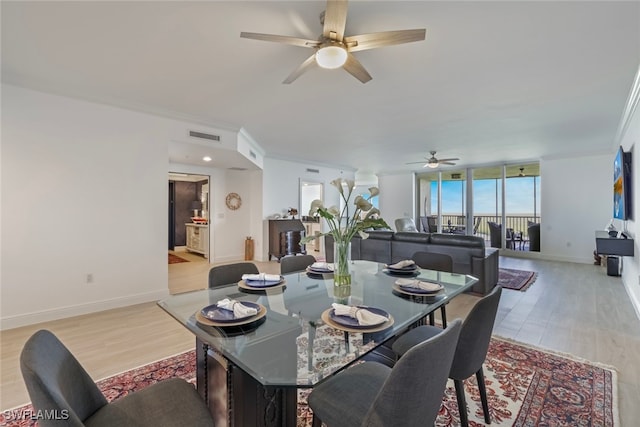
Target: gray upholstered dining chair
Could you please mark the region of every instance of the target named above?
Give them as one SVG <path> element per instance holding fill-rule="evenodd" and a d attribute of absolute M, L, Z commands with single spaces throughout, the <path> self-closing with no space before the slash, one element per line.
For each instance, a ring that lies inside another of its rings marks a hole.
<path fill-rule="evenodd" d="M 448 328 L 410 349 L 392 368 L 376 362 L 365 362 L 349 368 L 329 378 L 315 387 L 310 394 L 308 400 L 313 413 L 313 427 L 319 427 L 323 421 L 328 427 L 351 427 L 422 426 L 433 425 L 440 408 L 451 362 L 461 326 L 461 320 L 455 319 Z"/>
<path fill-rule="evenodd" d="M 255 264 L 250 262 L 240 262 L 236 263 L 217 266 L 210 269 L 208 287 L 211 288 L 237 283 L 242 279 L 242 274 L 258 274 L 259 270 Z"/>
<path fill-rule="evenodd" d="M 207 407 L 194 387 L 182 379 L 174 378 L 157 383 L 108 403 L 105 397 L 79 362 L 54 334 L 46 330 L 40 330 L 30 337 L 23 348 L 20 359 L 21 370 L 34 409 L 51 415 L 58 420 L 39 419 L 38 423 L 40 427 L 57 426 L 69 426 L 73 427 L 88 426 L 160 426 L 171 427 L 179 425 L 192 426 L 213 426 L 214 422 Z"/>
<path fill-rule="evenodd" d="M 450 255 L 438 253 L 420 252 L 413 253 L 412 259 L 419 267 L 427 269 L 452 273 L 453 271 L 453 260 Z M 442 324 L 443 328 L 447 328 L 446 311 L 446 303 L 440 307 Z M 435 316 L 433 312 L 429 316 L 429 322 L 431 325 L 435 325 Z"/>
<path fill-rule="evenodd" d="M 394 223 L 395 225 L 396 231 L 401 232 L 418 232 L 418 230 L 413 219 L 414 218 L 403 217 L 405 218 L 400 218 L 396 219 Z"/>
<path fill-rule="evenodd" d="M 280 264 L 281 274 L 284 274 L 303 271 L 309 266 L 316 262 L 315 256 L 311 255 L 289 255 L 291 256 L 286 256 L 280 259 Z"/>
<path fill-rule="evenodd" d="M 475 373 L 478 385 L 485 421 L 488 425 L 491 422 L 484 378 L 483 366 L 488 349 L 502 289 L 500 286 L 496 286 L 492 291 L 477 302 L 467 316 L 462 326 L 449 376 L 454 382 L 462 426 L 468 426 L 468 420 L 463 381 Z M 400 356 L 400 362 L 412 347 L 441 333 L 441 329 L 433 326 L 420 326 L 409 331 L 398 338 L 393 344 L 392 348 Z"/>

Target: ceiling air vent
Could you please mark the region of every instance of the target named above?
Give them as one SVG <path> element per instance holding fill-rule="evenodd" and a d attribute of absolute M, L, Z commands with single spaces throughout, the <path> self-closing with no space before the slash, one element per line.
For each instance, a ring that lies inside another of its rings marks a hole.
<path fill-rule="evenodd" d="M 256 153 L 250 150 L 249 153 L 251 158 L 256 159 L 257 157 Z"/>
<path fill-rule="evenodd" d="M 208 134 L 200 132 L 194 131 L 189 131 L 189 136 L 197 138 L 205 139 L 218 142 L 220 141 L 220 136 L 218 135 Z"/>
<path fill-rule="evenodd" d="M 239 171 L 246 171 L 247 169 L 248 168 L 236 167 L 232 167 L 228 168 L 228 170 Z"/>
<path fill-rule="evenodd" d="M 318 173 L 320 172 L 319 169 L 315 169 L 307 168 L 306 171 L 310 173 Z"/>

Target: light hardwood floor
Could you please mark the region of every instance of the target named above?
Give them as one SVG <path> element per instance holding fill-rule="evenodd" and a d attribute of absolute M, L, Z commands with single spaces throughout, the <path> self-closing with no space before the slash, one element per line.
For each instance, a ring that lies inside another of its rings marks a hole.
<path fill-rule="evenodd" d="M 539 272 L 536 282 L 525 292 L 505 290 L 502 295 L 494 332 L 498 335 L 615 367 L 618 373 L 621 426 L 635 426 L 640 418 L 640 353 L 640 324 L 620 279 L 607 276 L 604 268 L 598 266 L 502 257 L 499 262 L 502 267 L 530 270 Z M 1 350 L 1 368 L 0 408 L 8 409 L 29 401 L 19 370 L 18 356 L 23 344 L 32 333 L 41 328 L 49 329 L 60 337 L 86 368 L 93 378 L 99 379 L 193 348 L 193 336 L 152 302 L 134 306 L 4 331 L 0 332 Z M 169 265 L 170 292 L 177 292 L 205 288 L 210 265 L 193 254 L 192 262 Z M 464 317 L 477 298 L 473 296 L 461 295 L 448 305 L 448 318 Z M 279 263 L 275 262 L 257 262 L 259 270 L 270 273 L 279 273 Z"/>

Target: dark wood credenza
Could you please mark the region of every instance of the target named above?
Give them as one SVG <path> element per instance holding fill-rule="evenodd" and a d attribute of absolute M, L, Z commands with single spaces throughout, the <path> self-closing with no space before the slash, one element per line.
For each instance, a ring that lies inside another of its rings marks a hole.
<path fill-rule="evenodd" d="M 278 220 L 269 220 L 269 260 L 274 256 L 278 260 L 284 256 L 299 254 L 306 254 L 305 246 L 300 243 L 301 239 L 305 236 L 305 228 L 302 222 L 296 219 L 280 219 Z"/>

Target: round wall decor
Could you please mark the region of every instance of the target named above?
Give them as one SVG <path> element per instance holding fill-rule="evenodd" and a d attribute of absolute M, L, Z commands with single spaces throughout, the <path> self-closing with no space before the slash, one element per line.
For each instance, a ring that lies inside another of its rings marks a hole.
<path fill-rule="evenodd" d="M 236 193 L 229 193 L 226 197 L 226 198 L 225 202 L 227 207 L 231 210 L 237 210 L 241 205 L 242 201 L 240 196 Z"/>

